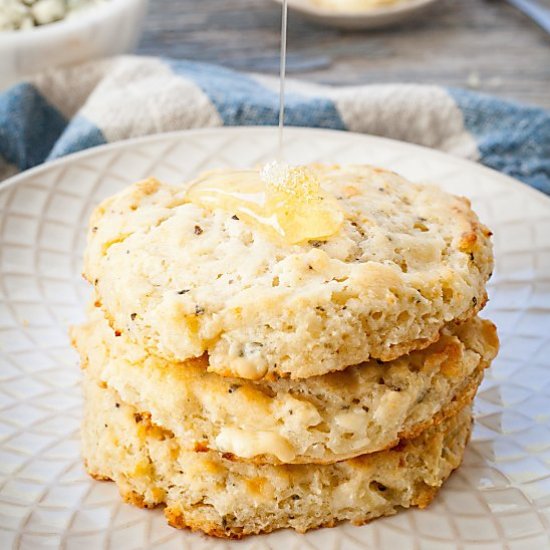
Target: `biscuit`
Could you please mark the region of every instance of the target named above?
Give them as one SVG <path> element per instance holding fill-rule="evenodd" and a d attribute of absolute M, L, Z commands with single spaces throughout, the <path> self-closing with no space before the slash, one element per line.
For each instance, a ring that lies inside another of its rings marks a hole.
<path fill-rule="evenodd" d="M 304 378 L 341 370 L 372 358 L 388 361 L 434 342 L 445 324 L 473 317 L 486 303 L 485 284 L 494 266 L 489 230 L 479 222 L 468 201 L 431 186 L 413 184 L 393 173 L 368 166 L 312 166 L 325 192 L 335 196 L 346 218 L 340 232 L 326 240 L 287 245 L 272 240 L 261 231 L 221 209 L 208 210 L 187 202 L 186 185 L 170 186 L 151 179 L 134 185 L 101 203 L 91 218 L 84 274 L 95 287 L 98 299 L 113 327 L 154 354 L 177 362 L 208 354 L 208 369 L 221 375 L 252 379 L 279 377 Z"/>
<path fill-rule="evenodd" d="M 401 507 L 418 506 L 422 508 L 429 504 L 446 478 L 460 464 L 471 430 L 471 412 L 468 406 L 456 415 L 429 429 L 415 439 L 404 441 L 392 449 L 328 465 L 259 465 L 233 461 L 214 452 L 190 452 L 182 450 L 171 432 L 153 424 L 149 416 L 124 403 L 113 390 L 100 385 L 85 374 L 85 413 L 82 433 L 83 453 L 89 473 L 97 479 L 114 479 L 124 499 L 135 505 L 147 507 L 166 505 L 165 514 L 170 524 L 176 527 L 203 531 L 211 535 L 234 538 L 289 527 L 301 532 L 321 526 L 333 526 L 344 519 L 359 525 L 380 516 L 394 514 Z"/>
<path fill-rule="evenodd" d="M 472 400 L 486 368 L 496 354 L 498 343 L 494 324 L 474 317 L 459 327 L 452 325 L 444 329 L 439 340 L 427 348 L 384 364 L 374 361 L 349 368 L 344 371 L 301 380 L 280 379 L 273 382 L 256 382 L 219 376 L 206 371 L 204 358 L 180 363 L 172 363 L 149 355 L 122 334 L 116 337 L 99 308 L 93 308 L 88 322 L 72 331 L 73 341 L 82 358 L 82 365 L 88 376 L 107 385 L 118 393 L 123 401 L 148 414 L 156 425 L 172 432 L 183 449 L 231 453 L 235 458 L 260 463 L 329 463 L 392 447 L 402 438 L 412 437 L 454 413 Z"/>

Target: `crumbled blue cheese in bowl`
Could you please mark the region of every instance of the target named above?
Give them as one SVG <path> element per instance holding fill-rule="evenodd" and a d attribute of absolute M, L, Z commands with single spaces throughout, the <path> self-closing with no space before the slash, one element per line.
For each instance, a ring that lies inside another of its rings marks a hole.
<path fill-rule="evenodd" d="M 105 3 L 110 0 L 0 0 L 0 31 L 23 30 L 50 23 L 77 15 L 90 8 Z"/>

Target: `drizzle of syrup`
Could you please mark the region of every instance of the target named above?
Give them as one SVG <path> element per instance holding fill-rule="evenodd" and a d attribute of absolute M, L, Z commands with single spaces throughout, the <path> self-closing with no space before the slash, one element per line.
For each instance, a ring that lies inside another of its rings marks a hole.
<path fill-rule="evenodd" d="M 322 189 L 316 175 L 306 167 L 293 167 L 278 163 L 270 163 L 261 170 L 228 170 L 208 172 L 193 182 L 187 193 L 187 200 L 209 210 L 220 209 L 233 213 L 242 221 L 260 229 L 274 239 L 289 244 L 297 244 L 312 240 L 320 240 L 330 237 L 340 230 L 344 218 L 343 213 L 336 199 Z"/>
<path fill-rule="evenodd" d="M 281 32 L 280 61 L 280 78 L 279 101 L 278 141 L 278 159 L 281 163 L 283 159 L 283 134 L 284 124 L 285 102 L 285 89 L 286 67 L 287 32 L 288 10 L 288 0 L 283 0 L 282 5 Z"/>

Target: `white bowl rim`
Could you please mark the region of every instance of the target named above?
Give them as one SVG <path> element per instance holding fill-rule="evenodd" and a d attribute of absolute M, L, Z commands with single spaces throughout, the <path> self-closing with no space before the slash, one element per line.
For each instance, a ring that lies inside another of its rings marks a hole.
<path fill-rule="evenodd" d="M 436 2 L 438 0 L 411 0 L 404 2 L 397 2 L 391 5 L 352 11 L 334 10 L 315 6 L 310 0 L 288 0 L 288 7 L 306 13 L 319 17 L 330 18 L 350 19 L 359 17 L 364 18 L 373 18 L 406 12 L 420 8 Z M 281 5 L 284 0 L 273 0 Z"/>
<path fill-rule="evenodd" d="M 109 18 L 113 15 L 124 11 L 134 5 L 146 5 L 149 0 L 108 0 L 107 2 L 88 9 L 78 16 L 70 19 L 65 19 L 23 30 L 16 30 L 0 31 L 0 46 L 4 43 L 23 42 L 27 42 L 65 33 L 69 33 L 76 32 L 87 27 L 91 24 L 97 23 Z"/>

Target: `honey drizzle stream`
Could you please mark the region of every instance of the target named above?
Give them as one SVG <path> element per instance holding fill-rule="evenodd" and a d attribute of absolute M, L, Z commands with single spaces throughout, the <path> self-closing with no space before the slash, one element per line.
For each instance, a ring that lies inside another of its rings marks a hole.
<path fill-rule="evenodd" d="M 280 58 L 280 80 L 279 103 L 278 143 L 278 161 L 282 163 L 283 157 L 283 134 L 284 124 L 285 102 L 285 86 L 286 64 L 287 31 L 288 7 L 288 0 L 282 0 L 282 7 L 281 39 Z"/>
<path fill-rule="evenodd" d="M 344 220 L 344 215 L 335 197 L 323 191 L 316 175 L 306 167 L 292 167 L 283 163 L 283 139 L 285 104 L 285 88 L 288 0 L 282 0 L 279 115 L 278 134 L 278 161 L 269 163 L 262 169 L 210 171 L 204 174 L 192 183 L 186 194 L 186 200 L 208 210 L 222 209 L 233 214 L 232 219 L 236 221 L 243 221 L 262 230 L 277 243 L 298 244 L 313 240 L 325 239 L 337 233 L 340 229 Z"/>

